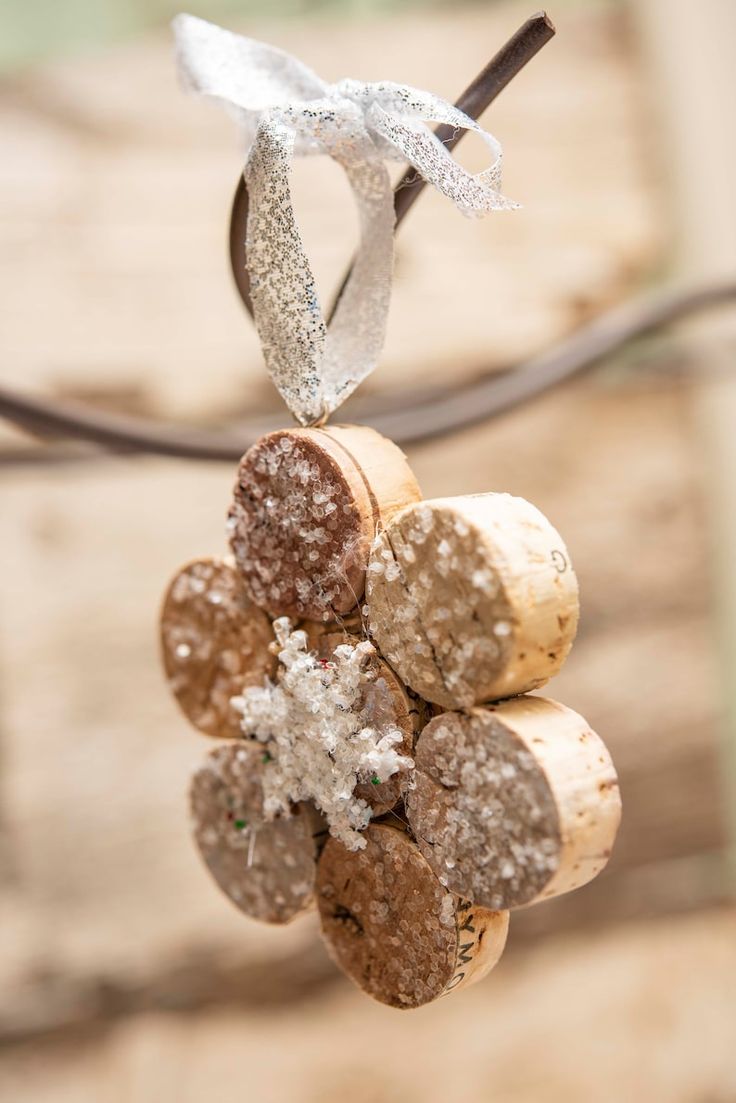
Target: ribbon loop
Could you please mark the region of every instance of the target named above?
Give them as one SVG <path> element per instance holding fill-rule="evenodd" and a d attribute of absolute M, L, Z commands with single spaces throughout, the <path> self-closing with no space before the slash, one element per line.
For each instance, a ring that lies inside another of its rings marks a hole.
<path fill-rule="evenodd" d="M 393 196 L 384 160 L 408 160 L 424 178 L 454 202 L 465 215 L 476 215 L 517 206 L 500 194 L 501 149 L 497 140 L 461 111 L 433 94 L 392 82 L 369 83 L 346 79 L 330 86 L 290 54 L 226 31 L 192 15 L 179 15 L 174 22 L 179 68 L 185 86 L 226 106 L 243 125 L 249 149 L 244 174 L 249 191 L 247 250 L 254 316 L 269 374 L 298 422 L 305 425 L 321 421 L 334 411 L 375 367 L 383 344 L 390 297 L 394 219 Z M 293 208 L 289 176 L 294 155 L 327 154 L 344 168 L 355 197 L 360 217 L 360 244 L 355 262 L 328 331 L 319 302 L 314 276 L 304 249 Z M 459 165 L 425 123 L 438 122 L 475 131 L 490 149 L 493 159 L 489 169 L 473 175 Z"/>

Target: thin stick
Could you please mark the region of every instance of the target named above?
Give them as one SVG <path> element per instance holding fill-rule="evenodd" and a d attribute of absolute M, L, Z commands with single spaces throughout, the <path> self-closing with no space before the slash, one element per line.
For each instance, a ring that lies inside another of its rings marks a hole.
<path fill-rule="evenodd" d="M 505 87 L 555 34 L 555 27 L 544 12 L 539 12 L 528 19 L 497 53 L 460 96 L 455 106 L 476 120 Z M 235 283 L 246 309 L 253 316 L 245 241 L 246 237 L 248 210 L 248 191 L 242 174 L 234 196 L 231 213 L 229 244 L 230 258 Z M 418 175 L 413 167 L 407 166 L 393 193 L 397 228 L 406 216 L 426 185 L 426 181 Z M 435 129 L 436 135 L 451 151 L 468 131 L 443 124 Z M 328 315 L 329 323 L 352 270 L 352 264 L 342 282 Z"/>

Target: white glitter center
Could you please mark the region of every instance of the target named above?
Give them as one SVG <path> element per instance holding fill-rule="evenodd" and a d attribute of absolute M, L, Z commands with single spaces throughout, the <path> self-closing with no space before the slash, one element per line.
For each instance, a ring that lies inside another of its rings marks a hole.
<path fill-rule="evenodd" d="M 280 672 L 277 684 L 267 680 L 263 687 L 250 687 L 231 703 L 241 715 L 243 733 L 267 745 L 269 758 L 263 771 L 264 813 L 267 818 L 290 813 L 291 804 L 309 799 L 325 814 L 331 833 L 352 851 L 366 846 L 361 832 L 368 824 L 373 813 L 367 802 L 354 794 L 358 782 L 383 782 L 399 771 L 413 769 L 413 761 L 395 750 L 405 737 L 393 718 L 377 716 L 374 708 L 368 717 L 364 699 L 365 688 L 376 680 L 368 662 L 376 652 L 369 641 L 338 645 L 330 660 L 321 660 L 307 650 L 307 637 L 303 631 L 293 631 L 287 618 L 278 618 L 273 625 L 279 647 Z"/>

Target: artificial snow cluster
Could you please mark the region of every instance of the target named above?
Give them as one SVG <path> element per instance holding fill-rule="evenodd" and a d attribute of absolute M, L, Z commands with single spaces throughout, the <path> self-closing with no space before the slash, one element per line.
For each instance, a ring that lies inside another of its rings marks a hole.
<path fill-rule="evenodd" d="M 292 803 L 311 800 L 324 814 L 332 834 L 352 851 L 366 846 L 361 832 L 371 820 L 372 808 L 354 792 L 359 782 L 379 784 L 401 770 L 412 770 L 414 762 L 394 749 L 405 737 L 391 717 L 389 688 L 370 666 L 375 650 L 369 641 L 338 645 L 329 660 L 318 658 L 308 647 L 306 632 L 291 629 L 289 618 L 278 618 L 273 625 L 279 647 L 280 676 L 276 684 L 268 679 L 262 687 L 250 687 L 231 702 L 240 715 L 243 734 L 266 745 L 268 753 L 263 773 L 264 813 L 267 818 L 289 814 Z M 382 696 L 387 706 L 381 709 Z"/>

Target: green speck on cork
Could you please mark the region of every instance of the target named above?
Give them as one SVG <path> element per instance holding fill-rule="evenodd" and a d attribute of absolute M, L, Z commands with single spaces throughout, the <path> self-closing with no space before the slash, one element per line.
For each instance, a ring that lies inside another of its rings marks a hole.
<path fill-rule="evenodd" d="M 270 762 L 272 759 L 270 752 L 266 751 L 262 756 L 262 761 L 264 764 Z"/>
<path fill-rule="evenodd" d="M 234 827 L 238 830 L 243 830 L 247 825 L 247 820 L 243 819 L 236 819 L 234 822 Z"/>
<path fill-rule="evenodd" d="M 376 785 L 382 784 L 381 783 L 380 778 L 374 775 L 371 779 L 371 784 Z"/>

